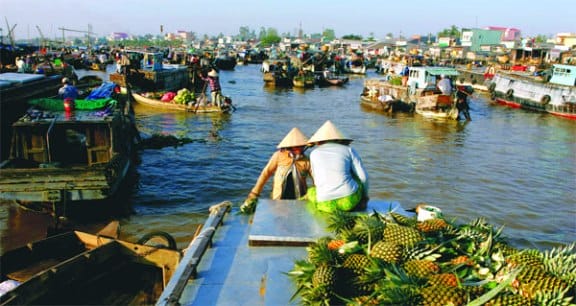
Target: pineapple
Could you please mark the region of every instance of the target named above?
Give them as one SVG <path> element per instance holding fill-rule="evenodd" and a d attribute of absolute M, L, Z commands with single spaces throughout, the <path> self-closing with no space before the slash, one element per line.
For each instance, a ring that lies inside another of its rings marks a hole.
<path fill-rule="evenodd" d="M 459 281 L 456 275 L 452 273 L 440 273 L 438 274 L 434 274 L 429 276 L 428 281 L 427 281 L 430 286 L 442 285 L 443 286 L 458 287 L 459 283 Z"/>
<path fill-rule="evenodd" d="M 344 275 L 343 277 L 346 281 L 344 287 L 346 290 L 344 294 L 351 297 L 365 295 L 371 292 L 374 288 L 373 283 L 371 282 L 365 281 L 362 277 L 371 265 L 372 263 L 368 256 L 361 254 L 350 254 L 344 261 L 342 265 Z"/>
<path fill-rule="evenodd" d="M 419 278 L 427 278 L 433 274 L 439 273 L 440 267 L 435 262 L 427 260 L 416 259 L 414 260 L 410 260 L 404 263 L 403 266 L 404 269 L 409 276 L 413 276 Z"/>
<path fill-rule="evenodd" d="M 561 291 L 568 288 L 568 286 L 565 282 L 558 278 L 553 276 L 545 277 L 525 283 L 520 284 L 520 291 L 523 296 L 530 298 L 534 298 L 538 292 L 550 292 L 556 290 Z"/>
<path fill-rule="evenodd" d="M 356 276 L 362 275 L 369 266 L 370 266 L 371 262 L 368 256 L 361 254 L 350 254 L 350 255 L 346 257 L 346 258 L 342 264 L 342 267 L 351 272 Z"/>
<path fill-rule="evenodd" d="M 486 303 L 485 306 L 529 306 L 533 305 L 532 300 L 517 294 L 513 294 L 508 292 L 504 293 L 501 293 L 496 296 Z"/>
<path fill-rule="evenodd" d="M 415 245 L 419 242 L 423 240 L 421 233 L 417 230 L 413 228 L 391 223 L 387 223 L 384 229 L 383 236 L 384 241 L 393 242 L 404 246 L 411 247 Z"/>
<path fill-rule="evenodd" d="M 312 276 L 312 283 L 313 287 L 318 288 L 322 287 L 328 293 L 332 293 L 335 291 L 337 282 L 337 269 L 331 266 L 327 265 L 321 265 L 315 270 Z"/>
<path fill-rule="evenodd" d="M 422 299 L 422 305 L 427 306 L 454 305 L 452 306 L 465 305 L 466 301 L 467 301 L 466 297 L 467 295 L 465 291 L 461 288 L 445 286 L 438 285 L 436 286 L 430 286 L 422 288 L 420 292 Z"/>
<path fill-rule="evenodd" d="M 513 254 L 506 258 L 506 260 L 511 267 L 525 266 L 529 266 L 543 268 L 543 254 L 539 250 L 533 249 L 528 249 L 517 253 Z"/>
<path fill-rule="evenodd" d="M 394 212 L 387 213 L 397 224 L 405 226 L 411 227 L 415 226 L 417 222 L 416 217 L 408 217 L 398 213 Z"/>
<path fill-rule="evenodd" d="M 345 241 L 340 239 L 334 239 L 336 240 L 331 240 L 327 245 L 328 249 L 336 251 L 342 246 L 345 244 Z"/>
<path fill-rule="evenodd" d="M 449 225 L 444 219 L 437 218 L 433 218 L 435 219 L 430 219 L 420 222 L 417 223 L 416 228 L 420 231 L 424 233 L 435 233 L 446 229 L 450 226 Z"/>
<path fill-rule="evenodd" d="M 464 255 L 460 255 L 450 260 L 450 264 L 454 265 L 455 266 L 459 265 L 472 266 L 475 264 L 474 260 L 472 259 L 468 256 Z"/>
<path fill-rule="evenodd" d="M 391 242 L 385 241 L 380 241 L 373 245 L 369 255 L 374 258 L 378 258 L 384 261 L 384 262 L 393 264 L 398 263 L 402 255 L 403 249 L 401 245 Z"/>

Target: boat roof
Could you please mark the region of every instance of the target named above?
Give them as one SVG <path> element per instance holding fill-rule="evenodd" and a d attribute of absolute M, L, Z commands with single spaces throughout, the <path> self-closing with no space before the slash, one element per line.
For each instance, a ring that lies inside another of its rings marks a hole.
<path fill-rule="evenodd" d="M 423 70 L 427 72 L 428 74 L 433 75 L 441 75 L 454 76 L 459 75 L 459 73 L 457 69 L 449 67 L 426 66 L 412 66 L 408 69 L 413 70 Z"/>
<path fill-rule="evenodd" d="M 291 299 L 296 290 L 295 283 L 285 274 L 293 269 L 295 260 L 305 258 L 307 254 L 306 246 L 320 238 L 329 235 L 327 228 L 329 215 L 318 211 L 305 201 L 259 199 L 254 215 L 243 215 L 233 211 L 227 214 L 213 236 L 211 245 L 200 259 L 191 255 L 187 261 L 188 252 L 196 253 L 189 247 L 186 254 L 156 305 L 171 305 L 178 300 L 179 305 L 238 305 L 240 301 L 244 305 L 299 305 L 301 301 Z M 393 211 L 410 216 L 398 203 L 371 199 L 363 213 L 377 211 L 384 214 Z M 198 262 L 196 277 L 191 280 L 180 278 L 182 272 Z M 180 295 L 178 286 L 183 284 L 186 286 Z M 205 232 L 201 232 L 197 237 L 202 237 Z M 204 226 L 207 232 L 211 227 Z"/>

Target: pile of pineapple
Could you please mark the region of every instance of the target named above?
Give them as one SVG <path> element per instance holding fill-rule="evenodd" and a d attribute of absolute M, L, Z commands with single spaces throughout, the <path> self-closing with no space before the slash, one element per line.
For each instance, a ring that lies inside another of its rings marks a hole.
<path fill-rule="evenodd" d="M 462 224 L 442 218 L 435 218 L 421 222 L 394 212 L 383 214 L 377 212 L 361 215 L 342 212 L 337 212 L 330 216 L 328 223 L 333 236 L 321 238 L 307 248 L 308 258 L 296 260 L 293 269 L 287 273 L 295 283 L 297 289 L 292 299 L 299 297 L 303 304 L 312 305 L 544 305 L 574 305 L 576 278 L 576 264 L 575 243 L 544 251 L 533 249 L 520 250 L 511 246 L 501 236 L 502 228 L 496 229 L 481 218 Z"/>

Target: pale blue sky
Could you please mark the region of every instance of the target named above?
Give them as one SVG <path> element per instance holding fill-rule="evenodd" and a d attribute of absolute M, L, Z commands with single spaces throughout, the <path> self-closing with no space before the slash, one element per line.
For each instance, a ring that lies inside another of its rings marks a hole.
<path fill-rule="evenodd" d="M 258 34 L 260 27 L 274 28 L 280 33 L 296 33 L 300 25 L 305 33 L 319 33 L 326 29 L 333 29 L 337 37 L 349 34 L 358 34 L 367 37 L 372 33 L 380 40 L 388 33 L 408 35 L 434 33 L 454 25 L 460 28 L 498 26 L 519 28 L 524 36 L 551 35 L 561 32 L 576 32 L 576 0 L 541 1 L 530 5 L 526 1 L 494 0 L 472 1 L 430 1 L 416 0 L 408 1 L 366 0 L 362 1 L 346 0 L 214 0 L 207 1 L 185 0 L 96 0 L 92 1 L 80 0 L 0 0 L 0 27 L 7 35 L 6 17 L 10 26 L 17 24 L 14 31 L 17 39 L 25 39 L 39 36 L 36 26 L 40 27 L 46 38 L 60 38 L 62 33 L 58 28 L 62 27 L 79 30 L 87 30 L 90 23 L 97 36 L 105 36 L 113 32 L 125 32 L 131 34 L 160 34 L 160 25 L 164 25 L 164 32 L 191 31 L 200 34 L 214 35 L 221 33 L 228 35 L 238 34 L 240 26 L 247 26 Z M 66 33 L 67 36 L 81 36 L 82 34 Z"/>

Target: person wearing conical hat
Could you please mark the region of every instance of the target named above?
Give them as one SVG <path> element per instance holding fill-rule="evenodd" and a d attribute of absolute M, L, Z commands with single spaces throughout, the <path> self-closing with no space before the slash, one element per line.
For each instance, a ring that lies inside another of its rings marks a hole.
<path fill-rule="evenodd" d="M 308 145 L 315 145 L 314 150 L 310 153 L 311 173 L 314 178 L 315 186 L 308 189 L 307 197 L 308 201 L 315 203 L 317 209 L 324 212 L 349 211 L 362 208 L 368 200 L 368 176 L 361 159 L 355 149 L 350 146 L 352 140 L 344 136 L 332 122 L 329 120 L 324 123 L 308 141 Z"/>
<path fill-rule="evenodd" d="M 273 185 L 271 199 L 297 199 L 305 195 L 307 191 L 307 180 L 310 175 L 310 163 L 308 158 L 304 153 L 307 146 L 308 139 L 298 128 L 294 127 L 277 146 L 278 151 L 275 151 L 262 171 L 256 183 L 241 208 L 243 211 L 250 207 L 254 206 L 255 201 L 260 195 L 269 178 L 273 176 Z"/>
<path fill-rule="evenodd" d="M 199 74 L 200 77 L 205 83 L 206 81 L 210 89 L 211 95 L 211 101 L 213 105 L 217 105 L 219 108 L 221 105 L 221 87 L 218 74 L 216 70 L 212 69 L 207 73 L 207 77 L 205 77 L 201 74 Z"/>

